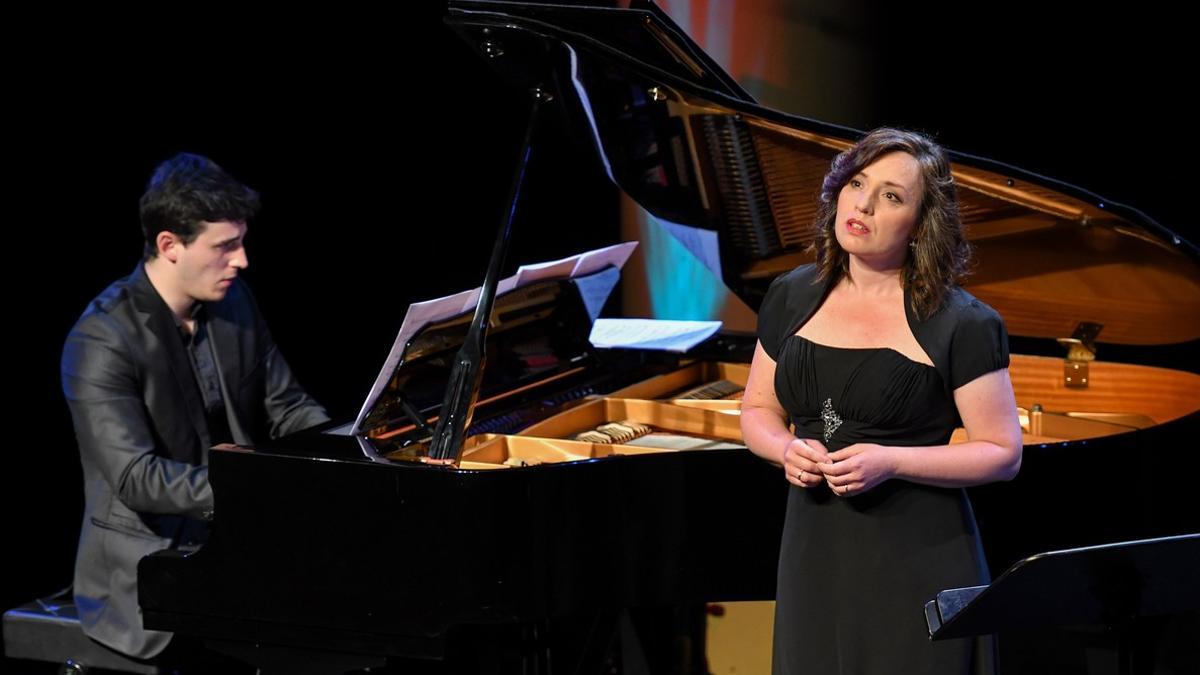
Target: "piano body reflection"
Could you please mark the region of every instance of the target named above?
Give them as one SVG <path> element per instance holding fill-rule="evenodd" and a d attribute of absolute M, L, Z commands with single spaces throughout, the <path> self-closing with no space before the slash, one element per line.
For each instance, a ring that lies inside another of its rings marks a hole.
<path fill-rule="evenodd" d="M 311 431 L 255 448 L 214 450 L 210 470 L 217 508 L 209 543 L 191 555 L 163 552 L 144 559 L 138 570 L 145 625 L 223 641 L 384 657 L 444 658 L 454 648 L 456 632 L 483 626 L 542 626 L 565 617 L 608 617 L 624 608 L 772 598 L 786 486 L 775 470 L 741 447 L 737 410 L 755 340 L 752 335 L 723 334 L 683 357 L 592 349 L 579 280 L 547 280 L 481 300 L 486 338 L 475 346 L 474 373 L 457 368 L 472 339 L 472 312 L 430 325 L 413 338 L 360 432 Z M 951 152 L 963 215 L 979 262 L 967 288 L 1002 314 L 1012 337 L 1011 374 L 1025 434 L 1025 463 L 1016 481 L 971 490 L 993 573 L 1039 551 L 1200 530 L 1200 516 L 1189 502 L 1197 461 L 1192 446 L 1200 428 L 1200 376 L 1193 372 L 1200 329 L 1200 251 L 1140 213 L 1076 188 L 999 163 Z M 773 278 L 805 261 L 819 183 L 833 156 L 850 145 L 857 132 L 760 107 L 655 7 L 637 2 L 627 9 L 451 1 L 447 21 L 501 73 L 567 115 L 592 142 L 607 173 L 626 194 L 657 218 L 717 234 L 722 277 L 731 292 L 756 308 Z M 450 455 L 437 458 L 436 442 L 449 438 Z"/>

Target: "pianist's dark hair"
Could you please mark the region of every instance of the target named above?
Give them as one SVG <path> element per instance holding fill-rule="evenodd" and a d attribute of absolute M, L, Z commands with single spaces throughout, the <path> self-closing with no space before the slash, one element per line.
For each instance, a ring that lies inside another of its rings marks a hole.
<path fill-rule="evenodd" d="M 902 285 L 910 289 L 914 312 L 925 319 L 939 308 L 947 292 L 967 271 L 972 251 L 963 233 L 955 187 L 949 164 L 941 147 L 920 133 L 883 127 L 869 132 L 852 147 L 835 157 L 824 179 L 815 223 L 816 236 L 813 242 L 821 282 L 835 281 L 848 274 L 848 255 L 839 245 L 836 238 L 837 199 L 840 191 L 854 175 L 881 156 L 896 151 L 906 152 L 918 161 L 923 184 L 921 204 L 913 234 L 914 243 L 903 265 Z"/>
<path fill-rule="evenodd" d="M 145 240 L 144 259 L 149 260 L 157 256 L 156 238 L 162 231 L 169 231 L 179 236 L 185 244 L 190 244 L 202 231 L 199 223 L 225 221 L 245 223 L 253 217 L 260 207 L 259 193 L 239 182 L 208 157 L 187 153 L 179 153 L 157 166 L 140 201 L 140 218 Z"/>

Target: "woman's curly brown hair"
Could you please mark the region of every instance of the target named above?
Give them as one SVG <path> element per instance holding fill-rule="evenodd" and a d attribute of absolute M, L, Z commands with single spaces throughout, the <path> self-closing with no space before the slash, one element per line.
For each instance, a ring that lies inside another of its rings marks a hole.
<path fill-rule="evenodd" d="M 837 201 L 840 191 L 853 176 L 880 157 L 895 151 L 905 152 L 915 158 L 919 166 L 923 187 L 917 220 L 912 233 L 913 243 L 903 265 L 902 285 L 910 290 L 914 310 L 923 320 L 936 311 L 949 291 L 966 272 L 971 256 L 971 248 L 963 232 L 955 186 L 948 161 L 941 147 L 920 133 L 884 127 L 869 132 L 852 147 L 836 156 L 823 181 L 815 223 L 816 235 L 813 244 L 821 282 L 836 282 L 849 273 L 849 257 L 836 240 Z"/>

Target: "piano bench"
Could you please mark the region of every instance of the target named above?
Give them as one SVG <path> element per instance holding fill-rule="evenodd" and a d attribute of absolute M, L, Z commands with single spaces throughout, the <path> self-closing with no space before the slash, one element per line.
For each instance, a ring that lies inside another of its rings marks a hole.
<path fill-rule="evenodd" d="M 157 665 L 132 660 L 93 641 L 83 633 L 70 590 L 6 611 L 3 616 L 3 638 L 5 659 L 23 659 L 61 664 L 60 673 L 85 673 L 93 668 L 119 672 L 156 675 L 161 672 Z"/>

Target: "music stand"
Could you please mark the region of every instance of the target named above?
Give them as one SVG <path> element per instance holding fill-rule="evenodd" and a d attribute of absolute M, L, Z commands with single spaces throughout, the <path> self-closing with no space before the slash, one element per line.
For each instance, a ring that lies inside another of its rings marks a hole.
<path fill-rule="evenodd" d="M 1200 610 L 1200 533 L 1190 534 L 1085 547 L 1038 554 L 1017 562 L 990 585 L 943 590 L 925 604 L 925 616 L 932 641 L 1009 631 L 1025 631 L 1047 626 L 1096 625 L 1108 627 L 1116 637 L 1120 673 L 1132 673 L 1133 627 L 1140 618 Z"/>

